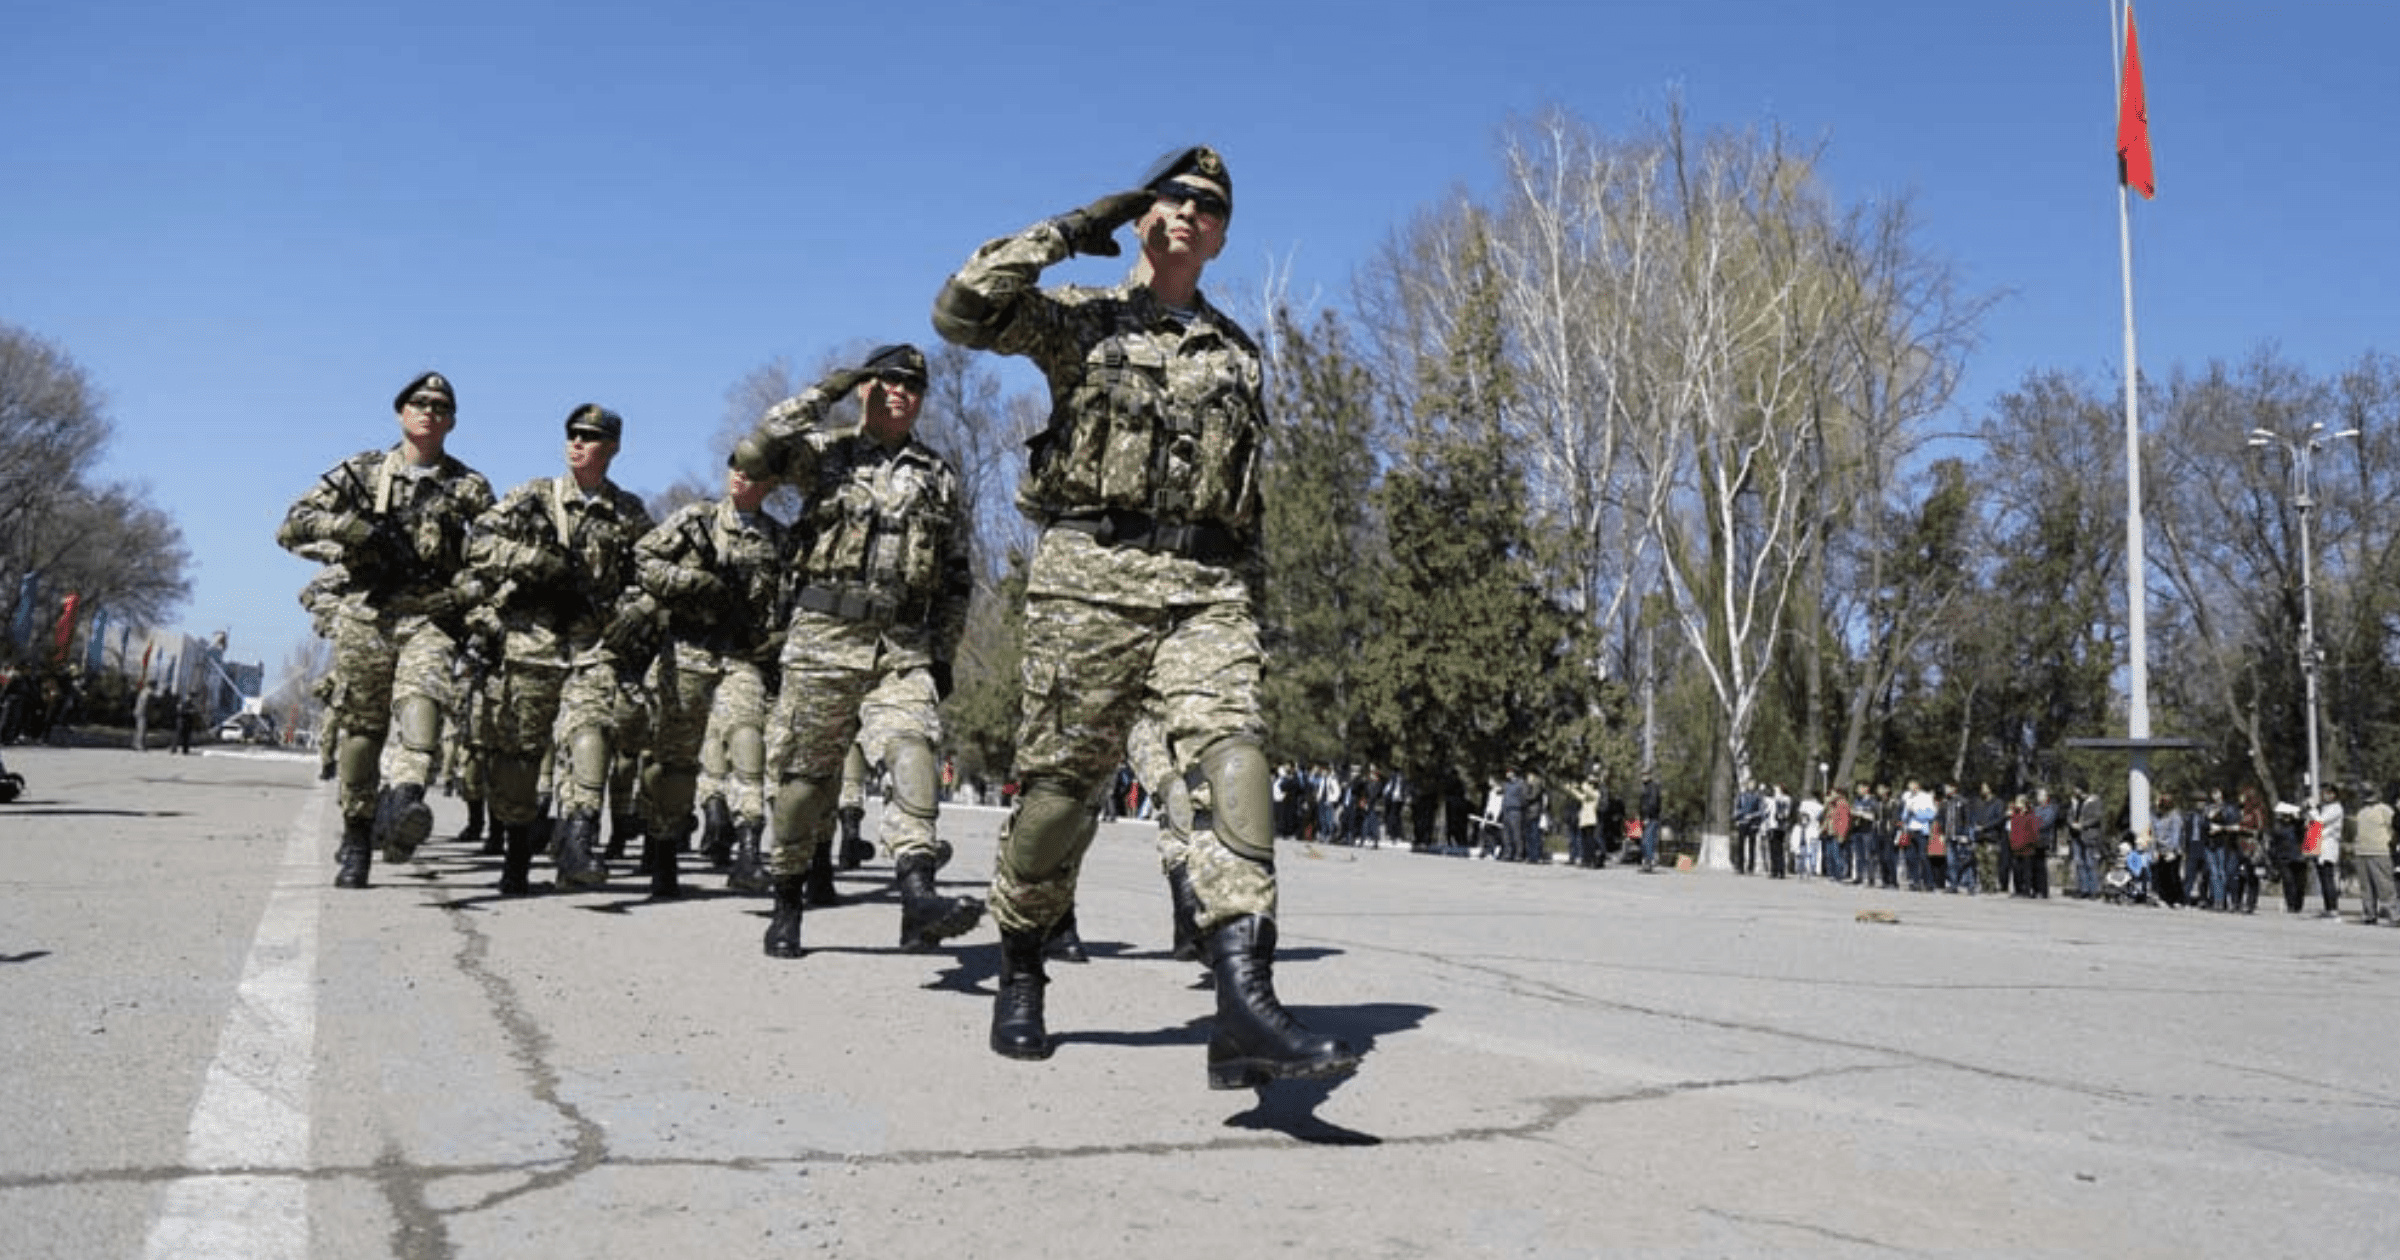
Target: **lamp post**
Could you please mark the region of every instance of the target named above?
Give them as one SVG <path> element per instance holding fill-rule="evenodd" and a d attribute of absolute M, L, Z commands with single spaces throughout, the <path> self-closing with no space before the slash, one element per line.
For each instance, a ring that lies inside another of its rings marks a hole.
<path fill-rule="evenodd" d="M 2265 428 L 2252 429 L 2247 440 L 2250 447 L 2281 446 L 2286 453 L 2291 467 L 2291 500 L 2299 519 L 2303 601 L 2300 654 L 2305 690 L 2308 767 L 2307 807 L 2312 818 L 2322 798 L 2318 712 L 2318 670 L 2321 657 L 2315 642 L 2313 618 L 2313 552 L 2310 533 L 2310 517 L 2313 510 L 2313 454 L 2333 440 L 2358 436 L 2359 430 L 2350 429 L 2328 434 L 2320 421 L 2298 436 L 2288 437 Z"/>

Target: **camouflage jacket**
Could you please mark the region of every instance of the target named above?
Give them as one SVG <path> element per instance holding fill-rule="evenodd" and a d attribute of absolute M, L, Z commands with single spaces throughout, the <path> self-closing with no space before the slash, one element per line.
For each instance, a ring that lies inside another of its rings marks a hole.
<path fill-rule="evenodd" d="M 1246 332 L 1202 296 L 1189 314 L 1172 311 L 1144 285 L 1035 287 L 1040 271 L 1070 254 L 1060 231 L 1046 222 L 983 246 L 949 281 L 934 310 L 935 329 L 952 343 L 1030 358 L 1046 376 L 1053 404 L 1046 428 L 1034 438 L 1018 505 L 1045 528 L 1029 577 L 1030 592 L 1142 607 L 1246 599 L 1259 566 L 1260 464 L 1266 431 L 1261 354 Z M 1143 528 L 1198 529 L 1209 544 L 1192 552 L 1111 545 L 1087 525 L 1096 518 L 1140 522 Z"/>
<path fill-rule="evenodd" d="M 581 494 L 570 476 L 538 478 L 519 485 L 475 522 L 467 553 L 479 588 L 489 593 L 506 633 L 506 653 L 512 658 L 566 660 L 594 648 L 622 598 L 636 583 L 635 543 L 655 524 L 639 498 L 606 480 L 594 494 Z"/>
<path fill-rule="evenodd" d="M 642 590 L 665 611 L 668 631 L 675 640 L 719 653 L 760 661 L 772 660 L 782 620 L 787 531 L 781 522 L 762 511 L 744 515 L 727 499 L 688 504 L 641 538 L 636 546 L 637 577 Z"/>
<path fill-rule="evenodd" d="M 346 579 L 339 594 L 345 606 L 403 615 L 414 613 L 433 596 L 449 589 L 466 563 L 466 543 L 473 520 L 493 506 L 493 492 L 483 476 L 448 454 L 420 470 L 406 465 L 401 447 L 361 451 L 332 468 L 290 507 L 276 535 L 279 546 L 320 564 L 338 558 Z M 375 544 L 343 544 L 336 536 L 344 520 L 353 517 L 382 524 L 386 540 Z"/>
<path fill-rule="evenodd" d="M 788 579 L 795 633 L 810 619 L 829 618 L 879 630 L 886 650 L 929 660 L 951 661 L 964 628 L 972 581 L 969 529 L 958 475 L 945 459 L 915 437 L 890 447 L 865 436 L 856 425 L 819 427 L 831 400 L 813 387 L 770 408 L 751 437 L 765 460 L 763 471 L 799 492 L 804 503 Z"/>

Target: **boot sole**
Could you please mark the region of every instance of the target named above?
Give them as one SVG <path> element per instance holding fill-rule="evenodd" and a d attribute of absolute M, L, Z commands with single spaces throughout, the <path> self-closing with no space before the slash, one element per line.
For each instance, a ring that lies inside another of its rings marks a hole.
<path fill-rule="evenodd" d="M 1037 1061 L 1046 1060 L 1052 1057 L 1055 1047 L 1046 1042 L 1038 1046 L 1019 1046 L 1006 1044 L 994 1039 L 991 1044 L 991 1049 L 1000 1056 L 1020 1061 Z"/>
<path fill-rule="evenodd" d="M 1360 1064 L 1357 1055 L 1338 1055 L 1325 1058 L 1296 1062 L 1250 1059 L 1239 1059 L 1210 1063 L 1208 1067 L 1209 1088 L 1219 1090 L 1229 1090 L 1261 1087 L 1275 1080 L 1309 1080 L 1324 1079 L 1352 1074 Z"/>
<path fill-rule="evenodd" d="M 420 801 L 402 810 L 394 820 L 391 833 L 385 842 L 383 857 L 390 862 L 405 862 L 411 860 L 414 854 L 430 837 L 433 824 L 431 807 Z"/>
<path fill-rule="evenodd" d="M 985 907 L 979 900 L 965 899 L 951 914 L 932 924 L 919 926 L 913 933 L 903 931 L 901 948 L 907 952 L 924 952 L 938 948 L 943 941 L 971 932 L 981 921 Z"/>

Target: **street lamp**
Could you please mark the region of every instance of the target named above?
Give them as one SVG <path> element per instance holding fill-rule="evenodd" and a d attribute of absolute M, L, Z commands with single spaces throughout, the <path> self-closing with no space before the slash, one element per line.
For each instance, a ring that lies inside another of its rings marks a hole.
<path fill-rule="evenodd" d="M 2313 506 L 2313 454 L 2332 440 L 2359 436 L 2355 428 L 2327 434 L 2323 422 L 2315 422 L 2302 434 L 2290 438 L 2263 427 L 2251 430 L 2247 444 L 2255 449 L 2276 445 L 2285 450 L 2291 467 L 2291 500 L 2299 519 L 2303 601 L 2300 655 L 2305 687 L 2308 770 L 2308 797 L 2305 804 L 2312 818 L 2322 799 L 2318 718 L 2318 671 L 2321 657 L 2315 641 L 2313 618 L 2313 559 L 2309 522 Z"/>

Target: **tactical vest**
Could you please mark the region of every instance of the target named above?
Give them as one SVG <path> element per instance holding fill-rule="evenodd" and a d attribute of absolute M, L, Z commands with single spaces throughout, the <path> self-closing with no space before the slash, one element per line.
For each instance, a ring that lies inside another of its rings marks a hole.
<path fill-rule="evenodd" d="M 942 589 L 942 562 L 952 530 L 958 527 L 961 508 L 956 474 L 920 446 L 905 447 L 880 467 L 857 460 L 855 445 L 845 440 L 827 450 L 805 518 L 808 537 L 801 606 L 846 617 L 891 623 L 925 621 Z M 881 502 L 873 489 L 879 467 L 895 495 Z"/>
<path fill-rule="evenodd" d="M 1265 422 L 1258 406 L 1257 362 L 1236 342 L 1206 353 L 1178 357 L 1171 341 L 1136 334 L 1104 339 L 1088 353 L 1082 379 L 1057 402 L 1046 430 L 1032 441 L 1025 506 L 1047 519 L 1110 510 L 1138 513 L 1166 523 L 1211 522 L 1242 529 L 1256 519 L 1258 463 Z"/>

